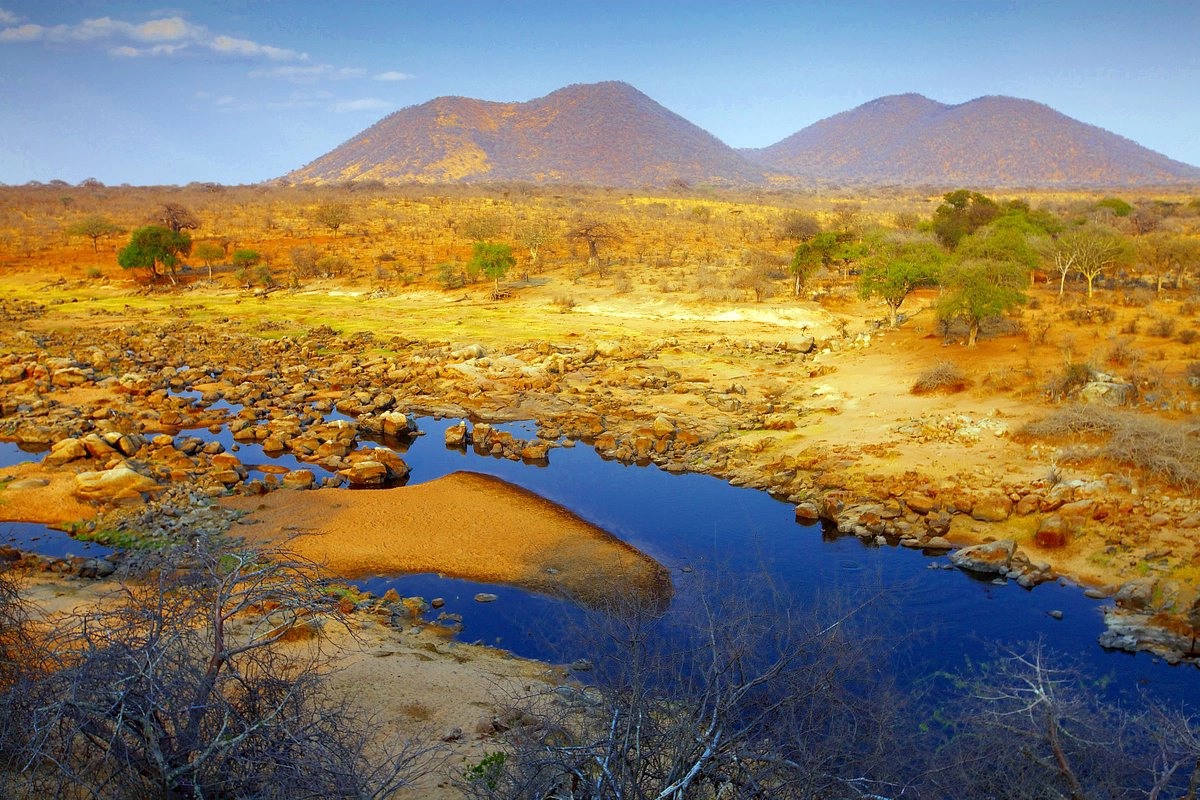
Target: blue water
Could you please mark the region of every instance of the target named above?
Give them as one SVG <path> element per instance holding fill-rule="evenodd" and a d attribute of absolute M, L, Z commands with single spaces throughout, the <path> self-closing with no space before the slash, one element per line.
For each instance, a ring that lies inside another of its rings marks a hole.
<path fill-rule="evenodd" d="M 49 448 L 21 444 L 16 442 L 4 441 L 0 443 L 0 468 L 10 467 L 21 463 L 40 461 Z"/>
<path fill-rule="evenodd" d="M 53 558 L 65 558 L 71 556 L 94 558 L 104 557 L 112 553 L 113 549 L 103 545 L 77 540 L 62 531 L 49 528 L 43 524 L 18 522 L 0 522 L 0 544 L 15 547 L 23 551 L 36 553 Z"/>
<path fill-rule="evenodd" d="M 995 645 L 1015 647 L 1041 637 L 1055 650 L 1093 663 L 1099 671 L 1112 674 L 1114 689 L 1146 688 L 1183 701 L 1200 687 L 1200 672 L 1191 666 L 1173 667 L 1148 654 L 1105 653 L 1095 641 L 1103 629 L 1099 601 L 1086 598 L 1078 587 L 1048 583 L 1029 591 L 1011 582 L 999 586 L 948 567 L 948 559 L 898 547 L 877 547 L 852 537 L 826 537 L 820 526 L 796 524 L 793 507 L 760 491 L 735 487 L 708 475 L 675 475 L 653 467 L 637 467 L 604 460 L 589 446 L 553 449 L 546 468 L 444 448 L 443 431 L 457 420 L 419 420 L 427 435 L 413 444 L 405 458 L 412 468 L 411 485 L 462 469 L 501 477 L 564 506 L 642 550 L 670 569 L 675 591 L 673 610 L 691 605 L 704 587 L 718 577 L 723 587 L 744 584 L 756 591 L 765 583 L 802 606 L 879 596 L 864 612 L 895 633 L 908 671 L 922 675 L 993 657 Z M 394 587 L 400 594 L 445 598 L 445 611 L 464 615 L 463 640 L 496 644 L 521 655 L 565 663 L 590 654 L 595 644 L 570 635 L 588 612 L 568 602 L 508 587 L 496 587 L 429 575 L 364 580 L 363 587 L 380 593 Z M 476 592 L 497 593 L 496 603 L 475 603 Z M 527 424 L 506 429 L 528 438 L 535 429 Z M 1063 612 L 1062 621 L 1050 617 L 1050 610 Z"/>
<path fill-rule="evenodd" d="M 1171 667 L 1150 654 L 1105 653 L 1095 641 L 1103 629 L 1100 601 L 1087 599 L 1078 587 L 1048 583 L 1028 591 L 1011 582 L 1000 586 L 948 567 L 946 556 L 929 557 L 916 550 L 868 545 L 853 537 L 829 537 L 820 526 L 796 524 L 793 507 L 760 491 L 736 487 L 706 475 L 674 475 L 653 467 L 630 466 L 604 460 L 589 446 L 551 449 L 548 467 L 445 448 L 443 431 L 458 420 L 418 419 L 425 436 L 388 444 L 403 452 L 412 470 L 410 484 L 426 482 L 462 469 L 496 476 L 554 501 L 645 552 L 669 569 L 675 592 L 670 612 L 691 607 L 718 580 L 725 591 L 758 594 L 767 585 L 789 604 L 802 607 L 875 598 L 861 614 L 871 628 L 887 630 L 899 645 L 893 668 L 913 676 L 923 676 L 993 657 L 996 645 L 1015 647 L 1041 637 L 1054 650 L 1089 664 L 1097 672 L 1111 678 L 1111 691 L 1145 688 L 1160 697 L 1194 705 L 1200 672 L 1190 666 Z M 571 602 L 518 589 L 425 574 L 366 578 L 359 585 L 379 595 L 392 587 L 402 595 L 445 599 L 441 612 L 463 615 L 461 640 L 499 646 L 524 656 L 562 663 L 596 655 L 596 643 L 579 637 L 579 627 L 591 612 Z M 322 470 L 288 455 L 270 457 L 256 444 L 237 443 L 242 463 Z M 61 539 L 45 539 L 29 548 L 47 553 L 48 546 L 86 556 L 81 544 L 60 533 Z M 215 434 L 201 428 L 179 434 L 221 441 L 230 450 L 235 443 L 227 429 Z M 525 439 L 536 435 L 535 423 L 497 426 Z M 482 591 L 498 595 L 496 602 L 478 603 L 473 597 Z M 1051 610 L 1063 612 L 1062 621 L 1050 617 Z"/>

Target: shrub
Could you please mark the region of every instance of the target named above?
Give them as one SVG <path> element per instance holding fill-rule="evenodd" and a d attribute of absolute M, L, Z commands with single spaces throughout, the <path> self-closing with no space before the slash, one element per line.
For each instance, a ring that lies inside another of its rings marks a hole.
<path fill-rule="evenodd" d="M 1085 385 L 1091 380 L 1092 368 L 1088 364 L 1074 363 L 1067 363 L 1061 373 L 1051 378 L 1047 386 L 1048 393 L 1055 397 L 1064 397 L 1072 391 Z"/>
<path fill-rule="evenodd" d="M 103 274 L 99 267 L 93 266 L 88 268 L 85 273 L 86 277 L 93 280 L 102 278 Z"/>
<path fill-rule="evenodd" d="M 457 265 L 450 263 L 443 263 L 436 266 L 437 278 L 438 282 L 446 290 L 462 288 L 465 283 L 465 278 L 462 271 Z"/>
<path fill-rule="evenodd" d="M 1189 328 L 1179 332 L 1177 337 L 1179 342 L 1186 345 L 1190 345 L 1196 342 L 1200 337 L 1200 332 L 1194 329 Z"/>
<path fill-rule="evenodd" d="M 1168 317 L 1159 317 L 1152 322 L 1147 333 L 1151 335 L 1162 338 L 1170 338 L 1175 334 L 1176 322 L 1174 318 Z"/>
<path fill-rule="evenodd" d="M 565 294 L 559 294 L 553 298 L 552 303 L 560 309 L 560 311 L 565 312 L 569 311 L 577 305 L 577 302 L 573 296 Z"/>
<path fill-rule="evenodd" d="M 1107 356 L 1107 361 L 1112 364 L 1117 365 L 1124 365 L 1136 362 L 1140 360 L 1142 355 L 1140 351 L 1132 346 L 1131 340 L 1121 337 L 1112 339 L 1112 345 Z"/>
<path fill-rule="evenodd" d="M 970 381 L 962 370 L 957 364 L 947 361 L 942 361 L 920 375 L 911 388 L 912 393 L 920 395 L 935 393 L 953 393 L 962 391 L 970 386 Z"/>

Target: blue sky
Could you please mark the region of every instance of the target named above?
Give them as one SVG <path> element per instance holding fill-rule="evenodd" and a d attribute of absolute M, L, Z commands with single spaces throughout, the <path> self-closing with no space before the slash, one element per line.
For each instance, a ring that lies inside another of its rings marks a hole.
<path fill-rule="evenodd" d="M 1145 2 L 826 2 L 554 2 L 223 0 L 178 3 L 78 0 L 0 0 L 0 183 L 98 178 L 107 183 L 254 182 L 276 177 L 322 154 L 392 111 L 446 94 L 507 101 L 532 99 L 571 83 L 622 79 L 735 147 L 766 146 L 818 120 L 886 94 L 918 92 L 943 102 L 958 103 L 986 94 L 1005 94 L 1036 100 L 1186 162 L 1200 165 L 1200 0 Z"/>

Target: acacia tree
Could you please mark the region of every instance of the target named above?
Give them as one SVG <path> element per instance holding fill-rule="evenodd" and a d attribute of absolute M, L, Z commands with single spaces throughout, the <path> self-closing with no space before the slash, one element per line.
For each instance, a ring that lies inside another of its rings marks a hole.
<path fill-rule="evenodd" d="M 818 234 L 807 241 L 802 242 L 794 251 L 790 267 L 794 278 L 794 295 L 799 296 L 803 287 L 811 277 L 819 268 L 829 266 L 838 247 L 838 235 L 829 231 Z"/>
<path fill-rule="evenodd" d="M 1182 279 L 1188 265 L 1200 260 L 1200 243 L 1193 239 L 1164 231 L 1157 231 L 1140 237 L 1136 240 L 1135 247 L 1136 253 L 1141 262 L 1150 269 L 1155 278 L 1157 293 L 1161 293 L 1166 276 L 1171 272 L 1175 272 L 1177 289 L 1182 287 Z"/>
<path fill-rule="evenodd" d="M 898 310 L 906 298 L 917 288 L 936 285 L 946 258 L 944 252 L 932 242 L 888 244 L 884 250 L 868 259 L 863 268 L 859 282 L 859 294 L 864 299 L 877 298 L 883 301 L 889 310 L 889 326 L 896 328 Z"/>
<path fill-rule="evenodd" d="M 1067 245 L 1073 249 L 1075 254 L 1073 269 L 1087 280 L 1087 297 L 1092 298 L 1094 280 L 1106 271 L 1117 265 L 1130 262 L 1131 249 L 1127 240 L 1118 233 L 1110 229 L 1094 227 L 1076 229 L 1068 239 Z"/>
<path fill-rule="evenodd" d="M 68 227 L 66 232 L 70 235 L 83 236 L 91 239 L 94 252 L 98 252 L 98 239 L 121 232 L 120 227 L 107 218 L 101 215 L 90 215 Z"/>
<path fill-rule="evenodd" d="M 933 230 L 938 239 L 948 248 L 952 250 L 956 248 L 961 240 L 1000 215 L 1000 207 L 995 201 L 977 192 L 961 189 L 945 194 L 944 201 L 935 211 L 932 223 Z"/>
<path fill-rule="evenodd" d="M 499 292 L 499 281 L 515 263 L 511 248 L 508 244 L 479 241 L 474 244 L 472 259 L 468 266 L 469 271 L 473 274 L 481 273 L 494 280 L 494 292 Z"/>
<path fill-rule="evenodd" d="M 212 280 L 212 264 L 217 261 L 221 260 L 225 255 L 225 251 L 220 245 L 210 242 L 201 242 L 195 246 L 193 254 L 204 263 L 208 271 L 208 279 Z"/>
<path fill-rule="evenodd" d="M 190 253 L 192 244 L 190 235 L 161 226 L 145 226 L 134 231 L 129 244 L 118 252 L 118 264 L 125 269 L 146 269 L 151 282 L 157 280 L 163 273 L 159 271 L 160 265 L 169 277 L 172 283 L 176 283 L 175 268 L 181 257 Z"/>
<path fill-rule="evenodd" d="M 968 325 L 968 347 L 975 347 L 981 322 L 999 316 L 1008 310 L 1027 301 L 1022 289 L 1025 282 L 1025 269 L 1018 263 L 984 259 L 971 259 L 954 262 L 942 271 L 941 284 L 945 293 L 938 305 L 938 316 L 944 320 L 960 319 Z"/>
<path fill-rule="evenodd" d="M 312 218 L 315 223 L 330 230 L 336 238 L 340 228 L 351 219 L 350 207 L 343 203 L 323 203 L 314 210 Z"/>

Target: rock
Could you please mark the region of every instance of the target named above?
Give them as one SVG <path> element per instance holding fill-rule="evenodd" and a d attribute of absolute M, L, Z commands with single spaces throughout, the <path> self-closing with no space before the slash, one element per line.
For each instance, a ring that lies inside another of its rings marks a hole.
<path fill-rule="evenodd" d="M 962 569 L 983 573 L 1008 573 L 1013 557 L 1016 552 L 1016 543 L 1011 540 L 1001 540 L 999 541 L 965 547 L 953 553 L 949 557 L 952 563 Z"/>
<path fill-rule="evenodd" d="M 347 479 L 352 487 L 378 487 L 384 485 L 388 478 L 388 467 L 379 461 L 367 460 L 353 464 L 346 474 Z"/>
<path fill-rule="evenodd" d="M 1182 630 L 1182 626 L 1166 626 L 1156 623 L 1155 616 L 1117 607 L 1104 608 L 1105 631 L 1099 638 L 1100 644 L 1105 647 L 1135 652 L 1142 650 L 1149 651 L 1161 656 L 1170 663 L 1176 663 L 1191 651 L 1193 640 L 1191 632 Z"/>
<path fill-rule="evenodd" d="M 477 593 L 474 597 L 474 601 L 481 603 L 488 603 L 498 600 L 498 595 L 491 593 Z"/>
<path fill-rule="evenodd" d="M 49 485 L 49 480 L 42 478 L 25 478 L 27 479 L 15 480 L 2 485 L 8 490 L 14 491 L 41 488 Z"/>
<path fill-rule="evenodd" d="M 1064 613 L 1060 610 L 1052 610 L 1047 612 L 1050 617 L 1057 620 L 1062 620 L 1064 617 Z"/>
<path fill-rule="evenodd" d="M 126 463 L 122 462 L 111 469 L 103 471 L 79 473 L 75 478 L 75 494 L 82 499 L 94 501 L 130 499 L 161 488 L 156 481 L 135 471 Z"/>
<path fill-rule="evenodd" d="M 1079 398 L 1083 403 L 1098 404 L 1113 407 L 1125 405 L 1135 396 L 1135 389 L 1133 384 L 1095 380 L 1088 383 L 1079 390 Z"/>
<path fill-rule="evenodd" d="M 914 492 L 910 492 L 903 495 L 902 499 L 907 506 L 915 513 L 924 515 L 933 510 L 936 506 L 935 501 L 926 495 Z"/>
<path fill-rule="evenodd" d="M 306 490 L 312 487 L 315 480 L 315 475 L 311 470 L 305 469 L 299 469 L 287 473 L 282 477 L 281 484 L 284 488 L 296 490 Z"/>
<path fill-rule="evenodd" d="M 1029 494 L 1021 497 L 1014 508 L 1014 513 L 1019 516 L 1027 516 L 1035 512 L 1040 508 L 1041 502 L 1041 497 L 1035 494 Z"/>
<path fill-rule="evenodd" d="M 520 457 L 525 460 L 532 461 L 543 461 L 547 459 L 549 448 L 549 444 L 545 442 L 535 440 L 520 450 Z"/>
<path fill-rule="evenodd" d="M 43 465 L 53 467 L 59 466 L 88 456 L 88 450 L 80 440 L 73 438 L 67 438 L 57 442 L 43 460 Z"/>
<path fill-rule="evenodd" d="M 447 428 L 445 434 L 445 443 L 447 447 L 461 448 L 470 443 L 470 435 L 465 421 Z"/>
<path fill-rule="evenodd" d="M 798 522 L 807 523 L 817 522 L 820 518 L 820 511 L 816 504 L 807 500 L 797 505 L 795 511 L 795 515 Z"/>
<path fill-rule="evenodd" d="M 1135 611 L 1147 610 L 1152 604 L 1154 592 L 1158 582 L 1156 578 L 1138 578 L 1130 581 L 1119 587 L 1114 597 L 1114 601 L 1119 607 Z"/>
<path fill-rule="evenodd" d="M 674 423 L 662 416 L 655 417 L 652 427 L 655 437 L 659 438 L 666 437 L 673 437 L 676 431 L 676 427 Z"/>
<path fill-rule="evenodd" d="M 1069 542 L 1071 534 L 1071 526 L 1068 521 L 1058 514 L 1052 514 L 1042 519 L 1035 535 L 1035 541 L 1039 547 L 1048 548 L 1059 548 L 1064 546 Z"/>
<path fill-rule="evenodd" d="M 941 536 L 934 536 L 922 542 L 921 546 L 925 549 L 932 550 L 948 550 L 953 548 L 953 544 L 948 540 Z"/>
<path fill-rule="evenodd" d="M 1000 522 L 1008 519 L 1012 512 L 1013 504 L 1010 498 L 1000 491 L 990 490 L 977 496 L 971 510 L 971 516 L 976 520 L 988 522 Z"/>
<path fill-rule="evenodd" d="M 434 597 L 430 602 L 431 607 L 436 609 L 441 608 L 445 605 L 445 600 L 440 597 Z"/>

